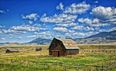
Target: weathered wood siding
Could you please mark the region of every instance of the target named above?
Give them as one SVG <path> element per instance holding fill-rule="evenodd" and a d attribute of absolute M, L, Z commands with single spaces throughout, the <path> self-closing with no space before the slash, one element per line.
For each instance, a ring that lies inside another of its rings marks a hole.
<path fill-rule="evenodd" d="M 77 49 L 67 49 L 66 51 L 66 55 L 75 55 L 79 53 L 79 50 Z"/>

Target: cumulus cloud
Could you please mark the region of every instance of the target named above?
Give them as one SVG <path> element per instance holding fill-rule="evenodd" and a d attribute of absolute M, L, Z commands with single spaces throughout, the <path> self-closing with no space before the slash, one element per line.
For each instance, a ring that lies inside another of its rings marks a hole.
<path fill-rule="evenodd" d="M 91 24 L 95 25 L 93 24 L 99 24 L 100 20 L 96 18 L 92 19 L 86 18 L 79 18 L 78 20 L 79 22 L 88 24 L 93 25 Z"/>
<path fill-rule="evenodd" d="M 66 10 L 65 8 L 64 13 L 79 14 L 86 12 L 88 9 L 89 11 L 90 5 L 85 3 L 86 2 L 83 2 L 78 4 L 74 3 L 69 6 L 70 7 L 66 7 Z"/>
<path fill-rule="evenodd" d="M 56 14 L 50 17 L 48 17 L 44 15 L 44 16 L 40 18 L 40 21 L 44 22 L 53 23 L 62 24 L 66 25 L 66 24 L 70 25 L 71 24 L 76 20 L 77 16 L 75 15 L 67 14 L 61 13 L 63 14 L 56 15 Z"/>
<path fill-rule="evenodd" d="M 36 35 L 31 35 L 27 36 L 27 38 L 36 38 L 38 36 Z"/>
<path fill-rule="evenodd" d="M 77 30 L 81 30 L 85 27 L 83 26 L 75 26 L 73 27 L 72 28 L 72 29 Z"/>
<path fill-rule="evenodd" d="M 4 10 L 6 9 L 0 9 L 0 14 L 4 14 L 8 12 L 10 10 L 8 9 Z"/>
<path fill-rule="evenodd" d="M 79 18 L 78 21 L 82 23 L 92 24 L 91 23 L 93 22 L 88 18 Z"/>
<path fill-rule="evenodd" d="M 5 41 L 3 40 L 7 40 L 4 38 L 0 38 L 0 40 Z"/>
<path fill-rule="evenodd" d="M 76 36 L 72 34 L 76 33 L 76 30 L 83 30 L 90 31 L 94 31 L 94 28 L 88 26 L 86 27 L 77 25 L 76 22 L 77 24 L 77 20 L 78 14 L 80 14 L 86 12 L 88 9 L 89 11 L 90 5 L 85 3 L 85 2 L 82 3 L 76 4 L 74 3 L 67 7 L 63 7 L 65 6 L 61 3 L 56 7 L 57 9 L 62 10 L 62 13 L 53 15 L 54 16 L 47 16 L 45 13 L 40 19 L 40 21 L 46 23 L 54 23 L 55 27 L 54 26 L 53 31 L 57 31 L 61 33 L 62 31 L 65 35 L 62 36 L 67 36 L 67 35 L 71 37 L 72 37 Z M 99 22 L 100 21 L 96 18 L 93 20 L 88 19 L 84 20 L 85 19 L 79 20 L 84 23 L 84 22 L 88 22 L 86 23 L 90 24 L 94 23 L 95 24 Z M 78 35 L 82 36 L 84 33 L 79 33 Z M 56 34 L 61 36 L 63 34 L 58 34 L 58 33 Z"/>
<path fill-rule="evenodd" d="M 96 17 L 101 19 L 102 21 L 103 23 L 107 23 L 116 24 L 116 8 L 108 7 L 99 6 L 97 7 L 96 7 L 93 9 L 92 10 L 93 15 Z M 102 19 L 103 19 L 104 20 L 102 20 Z"/>
<path fill-rule="evenodd" d="M 107 22 L 109 22 L 113 24 L 116 24 L 116 18 L 114 19 L 107 20 Z"/>
<path fill-rule="evenodd" d="M 87 25 L 93 27 L 97 27 L 95 28 L 105 26 L 109 26 L 109 22 L 105 21 L 105 23 L 103 20 L 96 18 L 91 19 L 89 18 L 79 18 L 78 21 L 79 22 Z"/>
<path fill-rule="evenodd" d="M 11 30 L 18 31 L 38 31 L 39 29 L 39 27 L 37 26 L 25 25 L 21 25 L 19 26 L 15 26 L 11 27 Z"/>
<path fill-rule="evenodd" d="M 4 13 L 6 11 L 0 10 L 0 14 Z"/>
<path fill-rule="evenodd" d="M 61 3 L 55 8 L 59 10 L 64 10 L 64 6 L 63 3 Z"/>
<path fill-rule="evenodd" d="M 67 14 L 62 14 L 56 15 L 56 14 L 53 16 L 49 17 L 45 16 L 40 19 L 40 21 L 45 22 L 56 23 L 60 23 L 68 21 L 74 21 L 77 17 L 78 16 Z"/>
<path fill-rule="evenodd" d="M 40 38 L 49 39 L 53 38 L 53 33 L 49 31 L 42 31 L 44 32 L 40 32 L 36 33 L 36 37 Z"/>
<path fill-rule="evenodd" d="M 93 31 L 97 28 L 94 28 L 90 26 L 75 26 L 70 29 L 76 30 L 80 30 L 83 31 L 81 30 L 86 31 Z"/>
<path fill-rule="evenodd" d="M 40 29 L 40 27 L 35 25 L 20 25 L 18 26 L 13 26 L 7 29 L 1 29 L 1 34 L 5 34 L 10 33 L 8 34 L 13 33 L 19 33 L 17 34 L 21 33 L 32 32 L 41 30 Z"/>
<path fill-rule="evenodd" d="M 95 16 L 105 18 L 109 18 L 113 16 L 114 15 L 116 15 L 116 8 L 108 7 L 99 6 L 94 8 L 93 7 L 92 11 Z"/>
<path fill-rule="evenodd" d="M 75 26 L 76 24 L 75 25 L 76 21 L 76 20 L 78 16 L 77 14 L 80 14 L 86 12 L 90 7 L 90 5 L 85 3 L 86 2 L 83 2 L 78 4 L 74 3 L 67 7 L 63 7 L 65 6 L 61 3 L 55 8 L 62 10 L 62 13 L 53 15 L 54 16 L 47 16 L 45 13 L 40 19 L 40 21 L 46 23 L 57 23 L 55 25 L 64 27 Z"/>
<path fill-rule="evenodd" d="M 53 30 L 61 32 L 68 32 L 68 29 L 65 27 L 54 27 Z"/>
<path fill-rule="evenodd" d="M 95 3 L 98 3 L 98 1 L 95 1 Z"/>
<path fill-rule="evenodd" d="M 76 26 L 76 23 L 71 22 L 67 23 L 69 22 L 65 23 L 61 23 L 55 25 L 57 26 L 62 27 L 67 27 L 72 26 L 70 27 L 75 26 Z"/>
<path fill-rule="evenodd" d="M 38 18 L 38 14 L 36 13 L 32 13 L 28 15 L 23 16 L 25 15 L 22 16 L 23 20 L 24 19 L 36 21 Z"/>
<path fill-rule="evenodd" d="M 28 24 L 21 24 L 23 25 L 14 26 L 7 28 L 6 28 L 2 26 L 0 26 L 0 34 L 25 34 L 31 32 L 35 33 L 36 31 L 38 33 L 40 31 L 45 31 L 49 29 L 45 26 L 41 26 L 36 24 L 32 25 Z"/>

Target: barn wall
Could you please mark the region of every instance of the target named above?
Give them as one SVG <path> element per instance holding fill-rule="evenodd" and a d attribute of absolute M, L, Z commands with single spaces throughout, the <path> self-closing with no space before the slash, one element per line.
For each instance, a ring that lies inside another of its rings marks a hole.
<path fill-rule="evenodd" d="M 66 49 L 66 54 L 69 55 L 75 55 L 79 53 L 79 50 L 77 49 L 68 49 L 67 51 Z"/>
<path fill-rule="evenodd" d="M 65 56 L 65 51 L 59 50 L 51 50 L 50 52 L 49 50 L 49 55 L 56 56 Z"/>

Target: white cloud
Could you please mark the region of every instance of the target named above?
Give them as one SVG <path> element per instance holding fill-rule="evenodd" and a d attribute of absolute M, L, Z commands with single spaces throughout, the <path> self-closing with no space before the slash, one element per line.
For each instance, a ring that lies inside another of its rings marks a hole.
<path fill-rule="evenodd" d="M 9 11 L 10 10 L 6 9 L 8 10 L 0 9 L 0 14 L 3 14 Z"/>
<path fill-rule="evenodd" d="M 80 18 L 79 17 L 78 22 L 86 24 L 90 26 L 91 27 L 97 27 L 95 28 L 99 27 L 104 26 L 109 26 L 110 25 L 108 21 L 103 22 L 101 19 L 95 18 L 91 19 L 87 18 Z"/>
<path fill-rule="evenodd" d="M 66 10 L 65 8 L 64 13 L 76 14 L 80 14 L 86 12 L 88 9 L 89 11 L 90 5 L 85 3 L 86 2 L 83 2 L 78 4 L 74 3 L 68 7 L 66 7 Z"/>
<path fill-rule="evenodd" d="M 95 1 L 95 3 L 98 3 L 98 1 Z"/>
<path fill-rule="evenodd" d="M 1 15 L 3 13 L 5 12 L 2 10 L 0 10 Z"/>
<path fill-rule="evenodd" d="M 68 32 L 68 29 L 64 27 L 54 27 L 53 30 L 61 32 Z"/>
<path fill-rule="evenodd" d="M 92 24 L 92 20 L 88 18 L 79 18 L 78 21 L 82 23 L 91 24 Z"/>
<path fill-rule="evenodd" d="M 76 32 L 72 35 L 75 36 L 85 36 L 85 33 L 80 32 Z"/>
<path fill-rule="evenodd" d="M 13 26 L 7 29 L 1 29 L 1 33 L 0 31 L 1 34 L 5 34 L 10 33 L 8 34 L 12 33 L 15 33 L 16 34 L 30 32 L 39 31 L 40 29 L 40 27 L 35 25 L 21 25 L 17 26 Z"/>
<path fill-rule="evenodd" d="M 114 15 L 116 15 L 116 8 L 108 7 L 99 6 L 94 8 L 93 7 L 92 11 L 95 16 L 105 18 L 109 18 L 113 16 Z"/>
<path fill-rule="evenodd" d="M 31 35 L 27 36 L 27 38 L 36 38 L 38 36 L 36 35 Z"/>
<path fill-rule="evenodd" d="M 32 13 L 28 15 L 23 16 L 25 15 L 22 16 L 23 20 L 24 19 L 36 21 L 38 18 L 38 14 L 36 13 Z"/>
<path fill-rule="evenodd" d="M 59 10 L 64 10 L 64 6 L 63 3 L 61 3 L 55 8 Z"/>
<path fill-rule="evenodd" d="M 56 24 L 56 26 L 63 27 L 75 26 L 76 24 L 77 23 L 70 22 L 68 23 L 62 23 Z"/>
<path fill-rule="evenodd" d="M 81 30 L 85 27 L 83 26 L 78 26 L 80 25 L 72 27 L 72 29 L 77 30 Z"/>
<path fill-rule="evenodd" d="M 98 18 L 100 18 L 102 22 L 102 23 L 115 24 L 116 24 L 116 8 L 108 7 L 99 6 L 97 7 L 96 7 L 93 9 L 92 10 L 93 15 Z M 105 20 L 102 20 L 103 18 Z M 102 19 L 101 19 L 101 18 L 102 18 Z"/>
<path fill-rule="evenodd" d="M 71 22 L 75 20 L 77 17 L 78 16 L 67 14 L 62 14 L 56 15 L 56 14 L 53 16 L 49 17 L 45 16 L 40 19 L 40 21 L 44 22 L 57 23 L 61 23 L 69 21 L 70 22 L 71 20 Z"/>
<path fill-rule="evenodd" d="M 114 28 L 110 29 L 110 31 L 114 31 L 115 30 L 116 32 L 116 27 L 112 27 Z"/>
<path fill-rule="evenodd" d="M 0 14 L 4 14 L 8 12 L 10 10 L 8 9 L 0 9 Z"/>
<path fill-rule="evenodd" d="M 4 30 L 4 28 L 5 27 L 0 25 L 0 34 L 4 33 L 5 28 Z"/>
<path fill-rule="evenodd" d="M 0 32 L 1 35 L 3 33 L 1 29 Z"/>
<path fill-rule="evenodd" d="M 79 17 L 78 22 L 82 23 L 87 24 L 90 26 L 104 26 L 106 24 L 107 26 L 107 24 L 102 22 L 100 19 L 96 18 L 91 19 L 87 18 L 80 18 Z"/>
<path fill-rule="evenodd" d="M 56 14 L 50 17 L 48 17 L 44 15 L 44 16 L 40 18 L 40 21 L 47 23 L 47 22 L 50 23 L 56 23 L 57 25 L 70 26 L 74 25 L 73 21 L 74 23 L 75 19 L 76 21 L 77 15 L 63 14 L 64 13 L 57 15 Z"/>
<path fill-rule="evenodd" d="M 32 24 L 34 22 L 32 21 L 27 21 L 30 23 L 28 24 Z"/>
<path fill-rule="evenodd" d="M 95 24 L 101 23 L 100 22 L 100 20 L 96 18 L 94 19 L 93 19 L 92 23 Z"/>
<path fill-rule="evenodd" d="M 21 25 L 19 26 L 15 26 L 11 27 L 11 30 L 18 31 L 38 31 L 39 29 L 39 27 L 37 26 L 25 25 Z"/>
<path fill-rule="evenodd" d="M 22 25 L 9 27 L 7 30 L 6 28 L 2 26 L 2 28 L 0 25 L 0 34 L 25 34 L 29 32 L 33 32 L 33 33 L 41 31 L 45 31 L 49 29 L 45 26 L 35 25 L 37 24 L 33 25 L 31 25 L 27 24 L 29 25 L 23 24 Z"/>
<path fill-rule="evenodd" d="M 114 18 L 111 18 L 102 22 L 106 23 L 109 23 L 116 24 L 116 17 L 112 17 Z"/>
<path fill-rule="evenodd" d="M 99 32 L 89 31 L 87 32 L 76 32 L 72 35 L 75 37 L 76 36 L 82 37 L 80 38 L 85 37 L 83 38 L 88 37 L 92 35 L 97 34 Z"/>
<path fill-rule="evenodd" d="M 65 6 L 61 3 L 55 8 L 62 10 L 62 13 L 53 15 L 54 16 L 47 16 L 45 13 L 40 19 L 40 21 L 46 23 L 55 23 L 56 26 L 62 27 L 66 27 L 75 26 L 76 24 L 76 20 L 78 15 L 76 14 L 80 14 L 86 12 L 90 7 L 90 5 L 85 3 L 86 2 L 81 2 L 83 3 L 76 4 L 74 3 L 67 7 L 63 7 Z"/>
<path fill-rule="evenodd" d="M 0 37 L 0 40 L 5 41 L 3 40 L 7 40 L 6 39 L 2 37 L 1 39 Z"/>
<path fill-rule="evenodd" d="M 40 32 L 36 33 L 36 35 L 38 38 L 42 38 L 49 39 L 53 38 L 53 33 L 49 31 L 42 31 L 44 32 Z"/>
<path fill-rule="evenodd" d="M 77 25 L 79 26 L 74 26 L 70 29 L 77 30 L 89 31 L 95 31 L 93 30 L 97 29 L 90 26 L 83 26 Z"/>

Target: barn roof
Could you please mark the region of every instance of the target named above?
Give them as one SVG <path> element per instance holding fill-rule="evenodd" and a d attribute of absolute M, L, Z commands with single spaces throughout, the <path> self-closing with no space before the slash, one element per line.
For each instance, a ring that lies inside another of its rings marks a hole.
<path fill-rule="evenodd" d="M 18 51 L 18 50 L 10 48 L 5 49 L 7 50 L 14 51 Z"/>
<path fill-rule="evenodd" d="M 76 42 L 74 40 L 70 39 L 59 39 L 64 45 L 66 49 L 79 49 L 79 47 L 78 47 Z"/>

